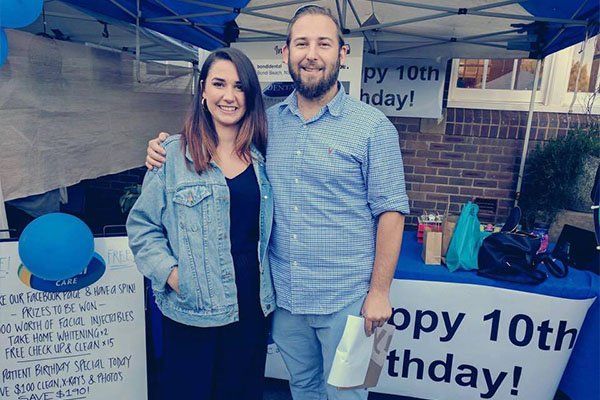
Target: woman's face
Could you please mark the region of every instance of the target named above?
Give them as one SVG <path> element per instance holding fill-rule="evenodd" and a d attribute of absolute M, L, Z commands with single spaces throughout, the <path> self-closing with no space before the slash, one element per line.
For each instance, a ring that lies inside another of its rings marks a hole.
<path fill-rule="evenodd" d="M 230 60 L 216 60 L 209 69 L 206 80 L 203 86 L 203 96 L 206 105 L 212 117 L 216 129 L 235 126 L 238 126 L 245 114 L 245 95 L 242 89 L 236 66 Z"/>

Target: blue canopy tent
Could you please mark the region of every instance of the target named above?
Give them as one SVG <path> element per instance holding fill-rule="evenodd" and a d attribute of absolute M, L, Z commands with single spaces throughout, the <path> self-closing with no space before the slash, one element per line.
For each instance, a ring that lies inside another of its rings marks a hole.
<path fill-rule="evenodd" d="M 375 0 L 371 2 L 358 0 L 327 0 L 312 2 L 328 6 L 338 13 L 346 35 L 366 37 L 368 52 L 384 55 L 401 55 L 405 57 L 424 57 L 540 58 L 581 41 L 587 36 L 594 36 L 598 31 L 599 6 L 597 2 L 588 0 L 565 1 L 523 0 L 493 1 L 437 1 L 431 4 L 394 0 Z M 94 15 L 150 29 L 208 50 L 227 45 L 233 41 L 277 40 L 284 36 L 289 18 L 297 7 L 309 1 L 227 0 L 222 1 L 170 0 L 63 0 L 63 2 Z"/>
<path fill-rule="evenodd" d="M 81 10 L 100 16 L 104 15 L 116 20 L 150 29 L 185 42 L 207 49 L 212 49 L 228 45 L 228 43 L 236 39 L 236 28 L 235 19 L 238 14 L 234 11 L 248 3 L 243 0 L 230 0 L 210 2 L 206 6 L 201 2 L 197 3 L 167 0 L 166 1 L 156 0 L 147 1 L 125 0 L 114 1 L 108 0 L 93 0 L 89 1 L 73 0 L 65 0 L 64 2 L 72 5 Z"/>
<path fill-rule="evenodd" d="M 396 0 L 326 0 L 316 1 L 294 0 L 203 0 L 54 0 L 44 2 L 44 13 L 34 25 L 24 29 L 37 33 L 42 29 L 52 37 L 54 28 L 71 41 L 79 41 L 78 31 L 86 29 L 75 24 L 76 17 L 64 11 L 65 3 L 89 15 L 88 22 L 105 24 L 105 31 L 96 30 L 97 40 L 101 41 L 108 25 L 121 25 L 159 33 L 208 50 L 227 45 L 233 41 L 254 41 L 279 40 L 286 35 L 287 22 L 296 9 L 304 3 L 315 3 L 327 6 L 337 12 L 346 36 L 364 36 L 366 51 L 383 56 L 399 56 L 407 58 L 541 58 L 598 33 L 599 8 L 597 0 L 560 1 L 526 0 L 485 1 L 467 0 L 458 1 L 444 0 L 427 3 Z M 139 34 L 132 30 L 128 45 L 121 46 L 120 50 L 143 55 L 144 50 L 139 43 Z M 86 42 L 94 42 L 87 35 Z"/>

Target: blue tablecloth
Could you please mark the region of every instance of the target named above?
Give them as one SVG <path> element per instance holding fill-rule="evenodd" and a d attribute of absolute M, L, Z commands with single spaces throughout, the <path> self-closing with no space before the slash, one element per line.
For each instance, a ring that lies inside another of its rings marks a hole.
<path fill-rule="evenodd" d="M 570 269 L 568 276 L 560 279 L 551 276 L 543 283 L 539 285 L 528 285 L 499 281 L 479 276 L 473 271 L 462 271 L 450 272 L 443 266 L 425 265 L 421 258 L 422 245 L 417 243 L 415 231 L 407 231 L 404 235 L 400 257 L 395 274 L 395 279 L 420 280 L 462 283 L 490 286 L 571 299 L 586 299 L 600 296 L 600 277 L 590 272 Z M 596 300 L 589 310 L 583 325 L 560 384 L 559 389 L 569 396 L 572 400 L 587 400 L 600 399 L 600 315 L 599 300 Z"/>

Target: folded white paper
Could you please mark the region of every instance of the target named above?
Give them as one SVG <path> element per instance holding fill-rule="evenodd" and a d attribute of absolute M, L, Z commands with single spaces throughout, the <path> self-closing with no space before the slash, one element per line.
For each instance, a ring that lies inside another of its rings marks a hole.
<path fill-rule="evenodd" d="M 364 319 L 360 317 L 348 316 L 344 332 L 337 349 L 328 380 L 328 384 L 341 388 L 367 388 L 376 386 L 396 327 L 388 324 L 376 329 L 373 335 L 367 337 L 364 331 Z"/>
<path fill-rule="evenodd" d="M 374 335 L 367 337 L 364 331 L 364 318 L 348 315 L 343 335 L 338 345 L 333 363 L 328 380 L 328 384 L 338 387 L 352 387 L 362 385 L 364 382 L 372 351 L 374 340 Z"/>

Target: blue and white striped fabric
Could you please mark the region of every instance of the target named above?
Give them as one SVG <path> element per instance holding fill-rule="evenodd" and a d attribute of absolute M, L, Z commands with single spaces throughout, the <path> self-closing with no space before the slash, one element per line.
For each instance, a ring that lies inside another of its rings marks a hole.
<path fill-rule="evenodd" d="M 369 286 L 375 253 L 376 219 L 382 212 L 391 211 L 409 213 L 398 134 L 391 122 L 378 110 L 346 95 L 340 84 L 339 93 L 312 119 L 305 121 L 298 109 L 295 91 L 285 101 L 268 109 L 269 137 L 267 156 L 267 173 L 273 189 L 274 205 L 274 221 L 270 249 L 270 259 L 278 306 L 297 314 L 329 314 L 338 311 L 365 295 Z"/>

